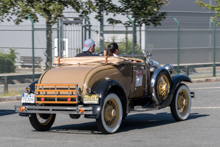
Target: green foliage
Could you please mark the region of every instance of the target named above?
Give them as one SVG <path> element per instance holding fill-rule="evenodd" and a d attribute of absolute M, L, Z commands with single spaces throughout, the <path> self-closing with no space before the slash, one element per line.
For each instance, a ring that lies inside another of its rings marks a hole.
<path fill-rule="evenodd" d="M 118 43 L 119 51 L 119 55 L 123 55 L 124 53 L 131 54 L 132 54 L 132 39 L 130 38 L 129 37 L 127 41 L 128 47 L 126 51 L 126 39 L 124 38 L 122 38 L 120 43 Z M 114 36 L 112 37 L 110 42 L 104 42 L 104 49 L 106 49 L 108 45 L 114 42 L 115 42 L 116 36 Z M 136 47 L 137 47 L 135 51 L 135 54 L 142 54 L 141 50 L 140 52 L 140 47 L 137 43 Z M 100 48 L 99 46 L 95 48 L 95 50 L 98 54 L 100 52 Z"/>
<path fill-rule="evenodd" d="M 107 0 L 109 1 L 103 0 L 87 0 L 84 4 L 83 10 L 83 14 L 86 15 L 92 12 L 96 12 L 98 14 L 94 17 L 99 21 L 103 20 L 103 11 L 105 15 L 112 14 L 113 14 L 114 17 L 107 20 L 110 24 L 119 24 L 130 25 L 131 23 L 129 20 L 125 22 L 121 22 L 123 21 L 116 19 L 117 17 L 115 16 L 119 15 L 130 16 L 134 21 L 136 25 L 141 25 L 143 24 L 148 25 L 152 24 L 155 26 L 160 25 L 160 23 L 164 18 L 165 20 L 166 13 L 158 11 L 163 8 L 162 7 L 162 6 L 169 3 L 168 0 L 118 0 L 118 4 L 117 5 L 113 3 L 113 0 Z"/>
<path fill-rule="evenodd" d="M 67 0 L 63 1 L 59 0 L 34 0 L 36 1 L 30 0 L 1 0 L 0 5 L 0 19 L 3 23 L 3 21 L 6 17 L 8 21 L 13 20 L 16 24 L 20 24 L 24 19 L 28 19 L 27 15 L 25 14 L 29 14 L 34 21 L 34 22 L 38 22 L 39 20 L 37 14 L 38 14 L 43 17 L 46 18 L 47 24 L 51 24 L 55 23 L 57 18 L 59 17 L 63 17 L 63 10 L 66 8 L 71 7 L 78 12 L 80 12 L 80 8 L 81 10 L 82 8 L 83 3 L 79 0 Z M 17 16 L 14 20 L 12 16 Z"/>
<path fill-rule="evenodd" d="M 15 72 L 16 68 L 16 66 L 14 65 L 16 61 L 15 60 L 17 57 L 17 52 L 14 50 L 16 49 L 10 48 L 10 52 L 9 53 L 5 53 L 2 51 L 0 51 L 0 73 L 8 73 Z"/>
<path fill-rule="evenodd" d="M 199 6 L 202 7 L 206 8 L 212 11 L 215 11 L 216 12 L 216 18 L 213 18 L 215 17 L 212 17 L 212 19 L 217 23 L 215 24 L 220 25 L 220 21 L 217 21 L 216 19 L 217 18 L 220 18 L 220 0 L 216 0 L 215 3 L 215 5 L 206 4 L 206 3 L 199 1 L 201 0 L 196 0 L 196 4 L 197 2 Z"/>
<path fill-rule="evenodd" d="M 125 53 L 130 54 L 132 54 L 132 39 L 128 38 L 127 45 L 128 43 L 128 47 L 126 51 L 126 40 L 124 37 L 121 41 L 121 44 L 117 45 L 119 46 L 119 54 L 121 55 Z M 136 48 L 134 53 L 136 54 L 140 54 L 143 52 L 140 51 L 140 47 L 137 43 Z"/>
<path fill-rule="evenodd" d="M 113 4 L 112 0 L 106 1 L 102 0 L 98 0 L 92 1 L 93 0 L 88 0 L 92 5 L 96 6 L 95 12 L 97 12 L 97 14 L 95 18 L 99 20 L 99 21 L 103 19 L 102 14 L 103 9 L 105 13 L 107 16 L 110 12 L 114 17 L 107 20 L 110 24 L 119 24 L 130 25 L 131 23 L 129 20 L 123 23 L 120 19 L 119 21 L 116 16 L 118 15 L 131 16 L 136 25 L 141 25 L 143 24 L 148 25 L 152 24 L 155 26 L 160 25 L 160 23 L 164 18 L 165 20 L 166 13 L 158 11 L 163 8 L 162 7 L 162 6 L 169 3 L 168 0 L 118 0 L 118 5 Z"/>

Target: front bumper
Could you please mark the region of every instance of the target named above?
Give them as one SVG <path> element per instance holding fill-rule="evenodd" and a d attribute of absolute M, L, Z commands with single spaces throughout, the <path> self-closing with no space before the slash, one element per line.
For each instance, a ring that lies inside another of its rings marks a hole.
<path fill-rule="evenodd" d="M 64 106 L 66 107 L 56 106 L 35 106 L 31 105 L 21 106 L 17 106 L 16 104 L 15 108 L 15 112 L 24 113 L 33 113 L 50 114 L 55 114 L 59 113 L 64 114 L 94 114 L 94 111 L 92 106 L 82 107 L 78 106 L 80 107 L 74 106 L 76 107 Z M 21 111 L 20 107 L 24 107 L 23 111 Z"/>

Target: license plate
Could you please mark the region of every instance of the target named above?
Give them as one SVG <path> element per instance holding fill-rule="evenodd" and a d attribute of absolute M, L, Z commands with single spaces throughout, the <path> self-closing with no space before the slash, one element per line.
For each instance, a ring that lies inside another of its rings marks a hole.
<path fill-rule="evenodd" d="M 21 103 L 35 103 L 35 94 L 31 93 L 32 94 L 24 93 L 23 92 L 21 99 Z"/>
<path fill-rule="evenodd" d="M 83 102 L 85 104 L 98 104 L 99 102 L 99 100 L 98 95 L 84 95 Z"/>

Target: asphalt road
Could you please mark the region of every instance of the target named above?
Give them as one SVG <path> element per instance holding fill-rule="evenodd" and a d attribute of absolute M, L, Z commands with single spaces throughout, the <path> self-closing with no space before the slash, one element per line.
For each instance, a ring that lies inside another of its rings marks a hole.
<path fill-rule="evenodd" d="M 192 106 L 191 113 L 188 120 L 180 122 L 175 121 L 170 113 L 170 109 L 166 108 L 161 110 L 150 111 L 139 113 L 133 113 L 129 114 L 122 124 L 117 133 L 109 135 L 101 134 L 96 126 L 95 120 L 91 119 L 86 119 L 82 117 L 77 120 L 70 119 L 68 115 L 58 115 L 54 124 L 50 131 L 42 132 L 35 131 L 30 124 L 28 118 L 24 117 L 19 117 L 14 111 L 14 105 L 19 105 L 21 102 L 0 102 L 0 147 L 6 146 L 7 147 L 22 147 L 26 146 L 43 147 L 70 147 L 82 146 L 109 147 L 107 146 L 122 147 L 146 146 L 153 147 L 209 147 L 220 146 L 220 82 L 215 82 L 211 83 L 197 83 L 189 84 L 190 89 L 196 93 L 196 99 L 192 99 Z"/>

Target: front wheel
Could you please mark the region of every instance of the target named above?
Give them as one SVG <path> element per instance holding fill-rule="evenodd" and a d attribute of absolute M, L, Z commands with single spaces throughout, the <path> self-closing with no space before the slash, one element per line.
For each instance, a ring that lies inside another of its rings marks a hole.
<path fill-rule="evenodd" d="M 189 88 L 186 85 L 182 84 L 181 84 L 177 89 L 173 97 L 173 99 L 170 106 L 172 115 L 174 119 L 178 121 L 182 121 L 187 119 L 190 113 L 191 105 L 191 96 Z"/>
<path fill-rule="evenodd" d="M 108 94 L 104 100 L 104 101 L 101 112 L 101 116 L 97 119 L 96 120 L 97 126 L 102 133 L 107 134 L 113 133 L 117 131 L 119 128 L 121 124 L 123 113 L 123 111 L 121 101 L 117 95 L 113 93 L 109 93 L 111 94 Z"/>
<path fill-rule="evenodd" d="M 30 122 L 33 127 L 34 128 L 39 131 L 45 131 L 50 129 L 53 124 L 55 120 L 56 114 L 32 114 L 31 117 L 29 117 Z"/>

